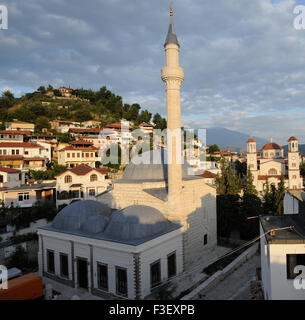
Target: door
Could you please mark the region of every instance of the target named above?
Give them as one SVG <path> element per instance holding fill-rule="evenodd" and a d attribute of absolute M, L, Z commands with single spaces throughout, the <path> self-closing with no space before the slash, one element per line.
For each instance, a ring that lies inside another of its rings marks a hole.
<path fill-rule="evenodd" d="M 78 258 L 77 261 L 78 282 L 78 284 L 79 288 L 83 288 L 87 289 L 88 287 L 88 266 L 87 259 Z"/>

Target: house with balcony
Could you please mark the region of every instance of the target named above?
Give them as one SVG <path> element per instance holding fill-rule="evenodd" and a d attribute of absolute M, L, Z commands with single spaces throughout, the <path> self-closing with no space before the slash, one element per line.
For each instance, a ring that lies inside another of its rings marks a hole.
<path fill-rule="evenodd" d="M 31 131 L 13 130 L 1 130 L 0 133 L 0 142 L 25 142 L 31 134 Z"/>
<path fill-rule="evenodd" d="M 47 161 L 51 160 L 51 146 L 49 145 L 44 146 L 28 142 L 0 142 L 0 165 L 12 168 L 24 170 L 45 170 Z"/>
<path fill-rule="evenodd" d="M 105 168 L 91 168 L 90 166 L 82 164 L 68 170 L 56 176 L 56 188 L 57 192 L 56 203 L 57 207 L 62 207 L 63 205 L 67 205 L 74 201 L 79 200 L 87 200 L 91 199 L 94 200 L 96 195 L 101 193 L 107 190 L 111 184 L 111 180 L 107 179 L 106 170 Z"/>
<path fill-rule="evenodd" d="M 94 146 L 92 142 L 80 140 L 76 140 L 78 141 L 73 141 L 69 143 L 69 145 L 59 150 L 58 151 L 58 164 L 67 166 L 68 168 L 72 168 L 82 164 L 84 164 L 92 168 L 95 168 L 95 164 L 99 161 L 98 152 L 98 148 Z"/>
<path fill-rule="evenodd" d="M 27 208 L 31 207 L 38 201 L 45 201 L 47 200 L 55 202 L 56 196 L 56 182 L 49 182 L 47 183 L 25 184 L 19 185 L 21 186 L 10 187 L 2 191 L 2 199 L 4 206 L 9 207 L 13 206 L 14 207 Z"/>

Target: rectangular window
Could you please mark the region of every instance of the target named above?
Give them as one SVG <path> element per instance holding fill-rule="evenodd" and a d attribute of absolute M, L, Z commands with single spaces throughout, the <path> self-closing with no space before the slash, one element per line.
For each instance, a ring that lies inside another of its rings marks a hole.
<path fill-rule="evenodd" d="M 86 158 L 89 158 L 89 153 L 86 153 Z"/>
<path fill-rule="evenodd" d="M 89 189 L 89 196 L 95 196 L 95 189 Z"/>
<path fill-rule="evenodd" d="M 116 291 L 118 295 L 127 295 L 127 270 L 119 267 L 116 267 Z"/>
<path fill-rule="evenodd" d="M 60 272 L 61 276 L 67 278 L 69 277 L 68 264 L 68 255 L 66 254 L 60 253 Z"/>
<path fill-rule="evenodd" d="M 97 264 L 98 282 L 98 288 L 103 290 L 108 291 L 108 266 L 104 264 L 99 263 Z"/>
<path fill-rule="evenodd" d="M 4 182 L 4 178 L 1 174 L 0 176 L 0 183 L 3 183 Z"/>
<path fill-rule="evenodd" d="M 18 201 L 23 201 L 23 195 L 24 194 L 20 193 L 18 195 Z"/>
<path fill-rule="evenodd" d="M 167 259 L 168 273 L 168 278 L 172 277 L 176 275 L 176 254 L 175 252 L 168 255 Z"/>
<path fill-rule="evenodd" d="M 79 158 L 80 157 L 80 153 L 77 153 L 77 157 Z"/>
<path fill-rule="evenodd" d="M 305 266 L 305 254 L 287 254 L 286 257 L 286 263 L 287 275 L 287 279 L 293 279 L 299 274 L 295 273 L 294 272 L 294 267 L 300 265 Z"/>
<path fill-rule="evenodd" d="M 2 150 L 0 150 L 0 155 L 2 155 Z"/>
<path fill-rule="evenodd" d="M 72 153 L 72 158 L 75 158 L 75 153 Z"/>
<path fill-rule="evenodd" d="M 70 153 L 67 153 L 67 158 L 70 158 Z"/>
<path fill-rule="evenodd" d="M 54 275 L 55 271 L 54 254 L 54 251 L 48 250 L 47 251 L 47 270 L 49 273 L 53 273 Z"/>
<path fill-rule="evenodd" d="M 158 260 L 150 265 L 151 284 L 151 287 L 155 287 L 156 285 L 160 284 L 161 280 L 161 270 L 160 261 Z"/>
<path fill-rule="evenodd" d="M 13 148 L 11 152 L 12 152 L 12 155 L 15 155 L 15 150 Z"/>
<path fill-rule="evenodd" d="M 73 191 L 72 192 L 72 198 L 79 198 L 79 190 L 75 190 Z"/>
<path fill-rule="evenodd" d="M 207 234 L 205 234 L 204 237 L 204 245 L 207 245 L 208 239 Z"/>
<path fill-rule="evenodd" d="M 24 154 L 27 155 L 30 153 L 28 151 L 24 151 Z"/>
<path fill-rule="evenodd" d="M 19 155 L 19 150 L 16 150 L 16 155 Z"/>
<path fill-rule="evenodd" d="M 25 193 L 24 196 L 24 200 L 29 200 L 29 193 Z"/>

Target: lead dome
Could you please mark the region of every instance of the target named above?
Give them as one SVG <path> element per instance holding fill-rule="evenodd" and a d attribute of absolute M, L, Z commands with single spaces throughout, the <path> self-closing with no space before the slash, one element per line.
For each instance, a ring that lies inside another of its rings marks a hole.
<path fill-rule="evenodd" d="M 168 181 L 168 176 L 167 151 L 163 149 L 154 150 L 145 152 L 140 156 L 133 158 L 124 171 L 123 180 L 144 181 Z M 185 159 L 181 158 L 184 163 L 182 165 L 182 178 L 185 179 L 189 178 L 193 176 L 193 170 L 190 166 Z"/>

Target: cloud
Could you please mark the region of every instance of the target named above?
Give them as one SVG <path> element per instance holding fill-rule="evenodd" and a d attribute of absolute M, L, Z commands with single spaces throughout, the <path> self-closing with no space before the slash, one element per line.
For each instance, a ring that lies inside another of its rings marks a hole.
<path fill-rule="evenodd" d="M 305 32 L 293 28 L 293 9 L 296 2 L 292 0 L 273 1 L 263 0 L 244 1 L 210 0 L 176 0 L 174 6 L 174 23 L 181 47 L 180 62 L 185 71 L 185 80 L 182 86 L 182 116 L 184 121 L 199 127 L 220 126 L 267 138 L 272 137 L 280 142 L 293 134 L 301 138 L 301 143 L 305 143 L 304 119 L 302 110 L 305 99 Z M 165 63 L 163 46 L 169 22 L 168 2 L 163 0 L 148 1 L 136 0 L 102 0 L 80 1 L 54 0 L 38 2 L 34 0 L 2 0 L 9 10 L 9 30 L 0 30 L 0 87 L 35 89 L 41 85 L 63 85 L 96 89 L 105 85 L 129 103 L 139 102 L 143 108 L 166 115 L 165 102 L 165 88 L 160 77 L 160 70 Z"/>

